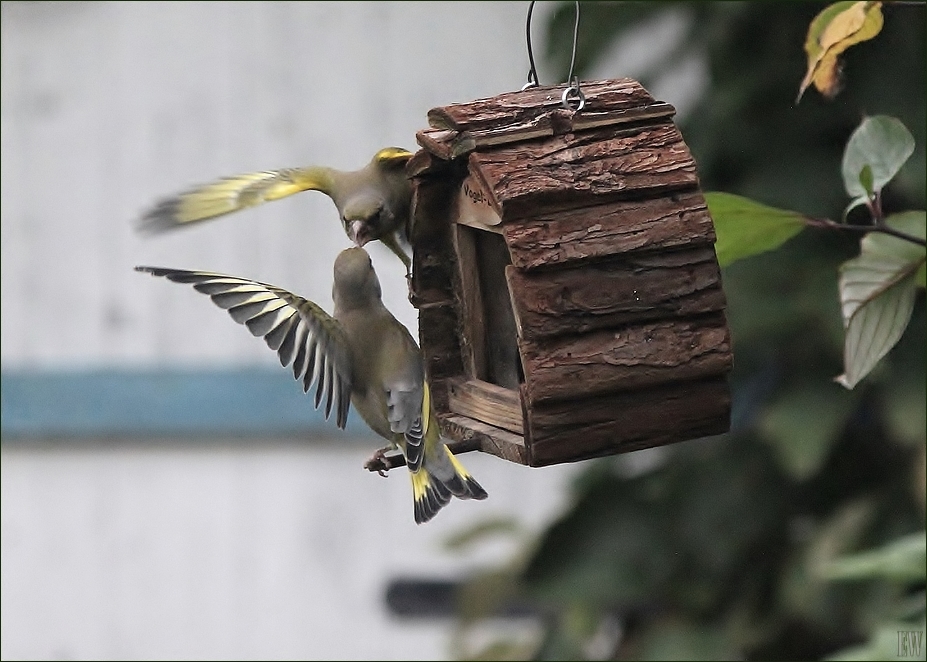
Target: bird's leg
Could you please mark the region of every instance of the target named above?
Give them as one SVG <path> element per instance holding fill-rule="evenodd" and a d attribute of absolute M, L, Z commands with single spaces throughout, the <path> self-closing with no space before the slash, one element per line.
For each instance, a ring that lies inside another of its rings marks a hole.
<path fill-rule="evenodd" d="M 406 269 L 406 275 L 408 294 L 409 301 L 414 301 L 414 295 L 412 285 L 412 259 L 405 251 L 400 242 L 399 233 L 395 232 L 380 237 L 380 241 L 392 251 L 403 263 Z"/>
<path fill-rule="evenodd" d="M 377 450 L 369 460 L 368 458 L 363 467 L 369 471 L 375 471 L 382 477 L 387 477 L 386 468 L 387 467 L 385 459 L 387 451 L 392 450 L 392 446 L 386 446 Z"/>
<path fill-rule="evenodd" d="M 407 281 L 411 276 L 412 263 L 411 259 L 400 244 L 396 233 L 391 233 L 380 238 L 381 242 L 386 246 L 402 261 L 406 268 L 406 275 Z"/>

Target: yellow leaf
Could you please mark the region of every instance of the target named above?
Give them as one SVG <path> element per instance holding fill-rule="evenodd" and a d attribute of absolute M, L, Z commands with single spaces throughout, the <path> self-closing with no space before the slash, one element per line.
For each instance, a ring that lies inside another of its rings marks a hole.
<path fill-rule="evenodd" d="M 805 45 L 805 50 L 808 56 L 808 69 L 802 82 L 796 104 L 811 82 L 826 97 L 831 98 L 837 93 L 839 85 L 839 57 L 848 47 L 874 37 L 880 32 L 883 25 L 883 16 L 881 10 L 882 2 L 857 1 L 836 3 L 824 9 L 811 23 Z"/>

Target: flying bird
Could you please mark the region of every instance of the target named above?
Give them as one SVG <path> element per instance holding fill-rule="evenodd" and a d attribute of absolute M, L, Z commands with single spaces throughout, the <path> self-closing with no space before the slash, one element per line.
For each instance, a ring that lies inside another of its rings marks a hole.
<path fill-rule="evenodd" d="M 244 278 L 215 273 L 143 266 L 134 269 L 192 286 L 230 314 L 235 321 L 246 326 L 254 336 L 260 336 L 276 352 L 283 367 L 292 366 L 293 374 L 307 393 L 315 385 L 314 403 L 317 409 L 324 399 L 326 419 L 334 413 L 336 425 L 344 429 L 351 404 L 370 428 L 389 443 L 370 459 L 368 466 L 394 448 L 402 452 L 412 479 L 415 522 L 427 522 L 455 496 L 461 499 L 486 499 L 487 493 L 463 467 L 443 441 L 425 375 L 422 354 L 408 329 L 383 305 L 379 281 L 366 249 L 354 247 L 342 251 L 335 260 L 333 289 L 334 311 L 332 317 L 315 303 L 279 287 Z"/>
<path fill-rule="evenodd" d="M 389 147 L 378 151 L 366 166 L 356 171 L 344 171 L 318 165 L 248 173 L 226 177 L 191 188 L 175 196 L 162 199 L 142 215 L 139 227 L 142 231 L 159 232 L 189 225 L 228 214 L 308 190 L 320 191 L 330 197 L 338 210 L 345 231 L 352 242 L 361 247 L 372 240 L 379 240 L 401 259 L 409 275 L 412 262 L 404 247 L 408 247 L 411 197 L 411 185 L 404 168 L 413 153 L 401 148 Z"/>

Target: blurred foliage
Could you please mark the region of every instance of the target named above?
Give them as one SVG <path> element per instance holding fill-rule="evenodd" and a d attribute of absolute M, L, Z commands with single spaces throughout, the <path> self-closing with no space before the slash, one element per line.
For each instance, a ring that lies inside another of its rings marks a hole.
<path fill-rule="evenodd" d="M 734 263 L 722 270 L 734 350 L 732 431 L 725 435 L 588 462 L 573 488 L 569 509 L 509 564 L 477 579 L 462 592 L 465 609 L 459 641 L 504 599 L 534 605 L 542 615 L 541 633 L 532 647 L 520 642 L 507 648 L 504 635 L 480 648 L 462 645 L 461 656 L 478 659 L 853 659 L 894 654 L 897 629 L 924 630 L 924 576 L 910 570 L 923 556 L 923 545 L 896 542 L 904 536 L 923 537 L 925 510 L 925 339 L 927 328 L 922 291 L 905 334 L 869 376 L 850 392 L 833 381 L 842 371 L 843 331 L 838 293 L 838 266 L 859 253 L 859 236 L 811 227 L 774 249 Z M 695 108 L 677 122 L 697 162 L 703 190 L 734 194 L 820 218 L 840 219 L 848 200 L 840 173 L 846 142 L 865 115 L 883 113 L 900 119 L 914 134 L 915 152 L 881 196 L 886 214 L 925 207 L 925 6 L 885 4 L 883 31 L 842 54 L 844 89 L 831 101 L 810 88 L 797 106 L 794 99 L 808 64 L 803 50 L 809 26 L 826 3 L 686 3 L 586 2 L 582 9 L 577 65 L 581 78 L 618 40 L 669 15 L 685 18 L 686 31 L 639 79 L 647 87 L 692 57 L 705 61 L 710 80 Z M 565 81 L 572 37 L 573 3 L 562 3 L 548 24 L 549 58 Z M 609 76 L 628 75 L 617 67 Z"/>

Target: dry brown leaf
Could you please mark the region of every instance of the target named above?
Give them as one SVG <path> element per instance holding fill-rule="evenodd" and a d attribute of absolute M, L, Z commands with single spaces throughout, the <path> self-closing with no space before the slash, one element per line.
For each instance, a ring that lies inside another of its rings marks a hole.
<path fill-rule="evenodd" d="M 840 66 L 839 57 L 848 47 L 874 37 L 880 32 L 883 25 L 882 2 L 858 1 L 836 3 L 823 10 L 811 23 L 805 45 L 805 50 L 808 56 L 808 70 L 801 84 L 796 104 L 811 82 L 826 98 L 833 98 L 839 90 L 840 74 Z"/>

